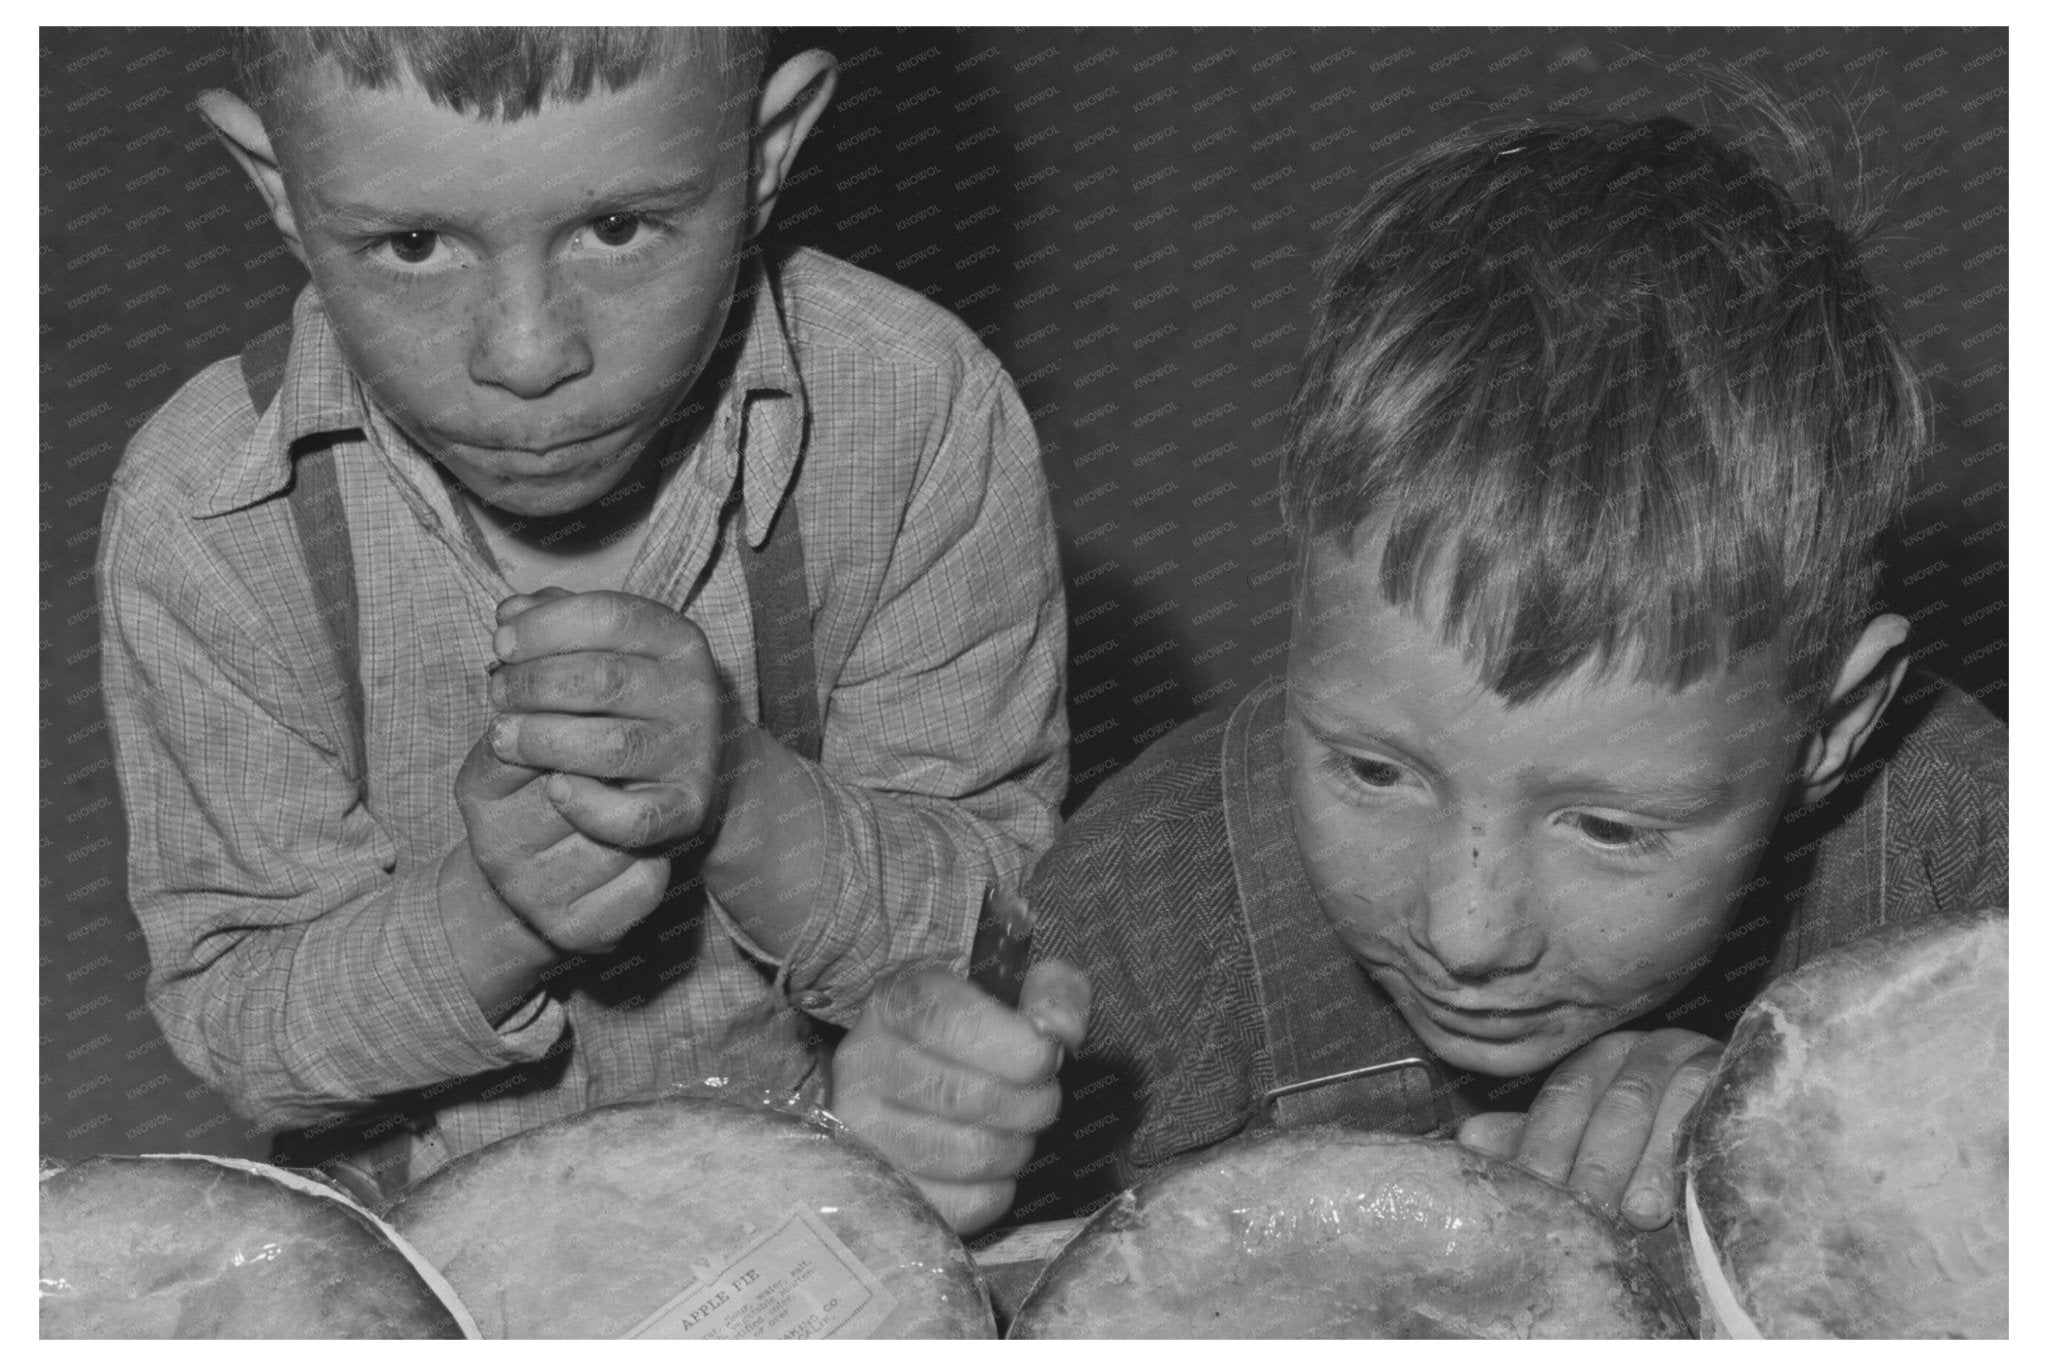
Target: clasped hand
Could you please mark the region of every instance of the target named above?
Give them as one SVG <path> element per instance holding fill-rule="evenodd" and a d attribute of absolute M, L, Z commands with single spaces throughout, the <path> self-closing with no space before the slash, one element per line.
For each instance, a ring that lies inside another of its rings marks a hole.
<path fill-rule="evenodd" d="M 487 737 L 501 762 L 554 772 L 545 789 L 570 826 L 594 839 L 627 849 L 660 848 L 696 835 L 716 813 L 721 790 L 718 768 L 726 716 L 714 662 L 702 631 L 685 617 L 660 603 L 628 593 L 548 591 L 506 601 L 494 644 L 501 664 L 490 680 L 490 699 L 499 713 Z"/>
<path fill-rule="evenodd" d="M 618 592 L 573 593 L 551 587 L 501 603 L 489 695 L 496 715 L 466 760 L 455 784 L 476 862 L 501 899 L 547 941 L 564 951 L 605 951 L 655 908 L 667 887 L 669 852 L 681 842 L 713 830 L 722 806 L 721 758 L 728 714 L 708 644 L 696 625 L 659 602 Z"/>

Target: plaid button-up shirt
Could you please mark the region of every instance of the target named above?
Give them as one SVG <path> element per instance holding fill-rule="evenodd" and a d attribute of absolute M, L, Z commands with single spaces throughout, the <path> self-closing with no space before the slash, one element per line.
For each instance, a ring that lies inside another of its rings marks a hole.
<path fill-rule="evenodd" d="M 957 320 L 912 293 L 817 253 L 798 251 L 754 271 L 739 303 L 740 351 L 705 436 L 664 488 L 624 588 L 686 612 L 703 630 L 741 705 L 756 706 L 755 643 L 737 536 L 758 544 L 787 493 L 804 541 L 823 729 L 823 762 L 812 770 L 827 813 L 827 886 L 785 959 L 770 962 L 715 906 L 668 904 L 613 954 L 574 966 L 494 1028 L 459 978 L 437 903 L 437 869 L 466 831 L 453 797 L 454 775 L 491 716 L 485 685 L 496 603 L 512 589 L 468 539 L 438 469 L 366 401 L 310 288 L 299 300 L 281 392 L 259 419 L 233 360 L 200 373 L 136 435 L 113 482 L 99 563 L 106 697 L 130 829 L 130 895 L 152 952 L 148 999 L 177 1056 L 258 1124 L 287 1129 L 428 1096 L 450 1154 L 623 1095 L 717 1075 L 793 1087 L 816 1067 L 804 1014 L 846 1025 L 882 969 L 924 954 L 964 961 L 984 880 L 1015 882 L 1052 837 L 1066 780 L 1065 613 L 1046 487 L 1029 419 L 1001 366 Z M 346 771 L 352 726 L 285 503 L 293 443 L 309 437 L 342 442 L 335 459 L 356 567 L 368 775 L 366 803 Z"/>

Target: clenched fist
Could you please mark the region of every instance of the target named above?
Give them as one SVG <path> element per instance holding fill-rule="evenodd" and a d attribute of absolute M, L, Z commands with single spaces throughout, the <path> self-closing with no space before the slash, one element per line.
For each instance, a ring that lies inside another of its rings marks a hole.
<path fill-rule="evenodd" d="M 1061 1097 L 1055 1075 L 1067 1051 L 1078 1048 L 1084 1039 L 1091 992 L 1085 976 L 1066 964 L 1049 960 L 1030 969 L 1015 1011 L 940 965 L 915 965 L 897 970 L 879 986 L 833 1058 L 831 1108 L 839 1118 L 911 1176 L 958 1232 L 966 1236 L 998 1220 L 1015 1196 L 1015 1176 L 1032 1154 L 1034 1135 L 1052 1123 Z"/>

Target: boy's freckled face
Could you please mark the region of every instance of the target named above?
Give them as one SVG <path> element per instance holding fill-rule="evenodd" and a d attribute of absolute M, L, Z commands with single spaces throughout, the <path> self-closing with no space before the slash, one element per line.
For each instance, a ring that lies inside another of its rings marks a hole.
<path fill-rule="evenodd" d="M 1378 541 L 1364 537 L 1357 555 L 1322 544 L 1311 553 L 1291 649 L 1284 744 L 1295 834 L 1320 905 L 1349 949 L 1388 992 L 1425 1043 L 1448 1064 L 1502 1077 L 1535 1071 L 1675 995 L 1711 953 L 1780 810 L 1797 735 L 1774 687 L 1750 687 L 1769 666 L 1755 661 L 1677 692 L 1618 673 L 1596 681 L 1588 669 L 1513 709 L 1478 683 L 1477 671 L 1429 625 L 1389 605 L 1377 590 Z"/>
<path fill-rule="evenodd" d="M 535 115 L 493 123 L 435 105 L 410 82 L 382 91 L 351 89 L 330 63 L 307 76 L 280 148 L 293 212 L 321 298 L 355 370 L 382 407 L 477 496 L 516 515 L 551 516 L 577 510 L 609 492 L 632 466 L 632 457 L 702 369 L 726 322 L 744 238 L 749 150 L 738 120 L 720 114 L 720 84 L 683 62 L 615 93 L 599 88 L 581 102 L 549 102 Z"/>

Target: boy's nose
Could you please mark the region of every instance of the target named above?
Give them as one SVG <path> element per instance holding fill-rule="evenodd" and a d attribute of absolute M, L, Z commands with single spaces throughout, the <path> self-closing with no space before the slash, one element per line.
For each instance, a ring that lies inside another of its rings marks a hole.
<path fill-rule="evenodd" d="M 1460 978 L 1488 978 L 1531 967 L 1541 955 L 1544 934 L 1537 918 L 1529 913 L 1529 870 L 1527 857 L 1517 841 L 1492 839 L 1460 825 L 1432 851 L 1414 932 L 1420 944 L 1450 975 Z"/>
<path fill-rule="evenodd" d="M 523 399 L 540 398 L 564 382 L 590 372 L 593 359 L 576 306 L 552 287 L 544 271 L 499 271 L 489 296 L 477 310 L 470 355 L 470 375 L 475 382 L 502 388 Z"/>

